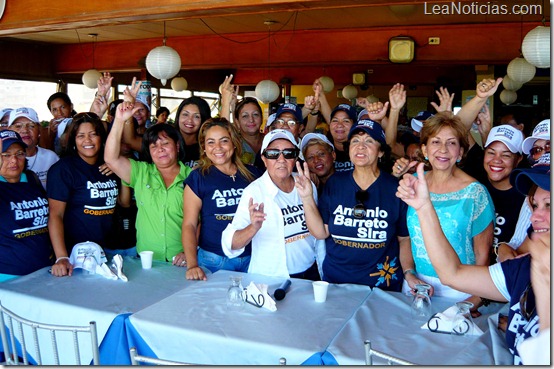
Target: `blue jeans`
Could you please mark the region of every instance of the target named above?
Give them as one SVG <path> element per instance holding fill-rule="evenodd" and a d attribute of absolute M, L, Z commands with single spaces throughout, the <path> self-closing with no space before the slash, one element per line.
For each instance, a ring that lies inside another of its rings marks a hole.
<path fill-rule="evenodd" d="M 114 255 L 119 254 L 124 258 L 127 256 L 134 257 L 138 256 L 137 254 L 136 247 L 131 247 L 133 248 L 125 249 L 117 249 L 115 250 L 104 248 L 104 252 L 105 252 L 107 258 L 111 260 L 112 259 Z"/>
<path fill-rule="evenodd" d="M 231 258 L 225 256 L 221 256 L 211 252 L 206 251 L 198 247 L 198 265 L 206 268 L 212 272 L 216 272 L 216 271 L 221 269 L 226 270 L 243 272 L 247 272 L 251 256 Z"/>

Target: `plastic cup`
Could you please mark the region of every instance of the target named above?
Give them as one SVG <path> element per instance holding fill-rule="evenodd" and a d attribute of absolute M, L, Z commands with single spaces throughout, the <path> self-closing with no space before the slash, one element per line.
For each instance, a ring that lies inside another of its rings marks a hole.
<path fill-rule="evenodd" d="M 151 269 L 152 265 L 153 255 L 153 251 L 143 251 L 139 253 L 141 260 L 143 270 L 144 269 Z"/>
<path fill-rule="evenodd" d="M 315 302 L 325 302 L 326 300 L 328 288 L 329 283 L 325 281 L 316 281 L 312 282 L 314 292 L 314 296 Z"/>

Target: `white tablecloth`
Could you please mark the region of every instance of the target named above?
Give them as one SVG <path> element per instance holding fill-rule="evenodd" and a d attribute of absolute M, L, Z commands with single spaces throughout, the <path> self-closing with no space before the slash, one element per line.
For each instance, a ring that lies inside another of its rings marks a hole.
<path fill-rule="evenodd" d="M 0 284 L 0 300 L 4 306 L 22 317 L 44 323 L 71 325 L 88 325 L 89 321 L 96 321 L 99 341 L 101 341 L 114 318 L 119 314 L 137 311 L 155 303 L 190 284 L 185 278 L 186 269 L 155 261 L 151 270 L 142 270 L 140 259 L 125 257 L 124 262 L 124 272 L 130 281 L 110 280 L 98 275 L 84 275 L 81 269 L 76 269 L 72 277 L 56 277 L 48 273 L 49 266 L 31 274 Z M 82 362 L 88 364 L 92 358 L 91 350 L 83 350 L 81 354 Z M 42 357 L 44 363 L 52 363 L 51 356 L 47 355 Z M 68 347 L 72 350 L 72 343 L 67 340 Z M 60 342 L 65 342 L 63 337 Z"/>
<path fill-rule="evenodd" d="M 484 333 L 480 336 L 452 336 L 447 334 L 435 333 L 419 328 L 424 323 L 411 320 L 410 307 L 412 297 L 396 292 L 388 292 L 375 288 L 370 296 L 330 344 L 327 351 L 332 354 L 340 365 L 361 365 L 365 363 L 364 340 L 369 339 L 372 344 L 372 348 L 411 362 L 422 365 L 512 365 L 513 359 L 507 349 L 503 334 L 496 329 L 497 323 L 498 311 L 503 310 L 506 315 L 507 304 L 492 303 L 489 307 L 481 307 L 482 316 L 474 320 Z M 439 297 L 432 297 L 433 313 L 440 312 L 455 304 L 456 301 Z M 386 364 L 380 359 L 374 359 L 374 364 Z"/>
<path fill-rule="evenodd" d="M 198 364 L 257 365 L 278 365 L 280 357 L 285 357 L 288 364 L 299 365 L 315 353 L 324 351 L 330 341 L 369 295 L 371 290 L 366 286 L 352 285 L 330 285 L 326 303 L 315 303 L 311 281 L 294 279 L 285 299 L 277 302 L 277 311 L 273 312 L 247 304 L 239 311 L 229 311 L 226 306 L 226 293 L 230 283 L 229 276 L 241 275 L 244 288 L 251 282 L 268 284 L 270 296 L 284 279 L 225 271 L 218 271 L 205 281 L 201 281 L 159 302 L 132 315 L 129 319 L 135 329 L 159 358 Z"/>

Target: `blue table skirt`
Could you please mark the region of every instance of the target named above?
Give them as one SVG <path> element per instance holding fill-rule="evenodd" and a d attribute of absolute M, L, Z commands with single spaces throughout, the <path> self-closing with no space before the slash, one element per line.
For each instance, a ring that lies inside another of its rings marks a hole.
<path fill-rule="evenodd" d="M 145 342 L 130 322 L 129 317 L 131 313 L 119 314 L 113 321 L 100 345 L 100 361 L 101 365 L 130 365 L 131 363 L 129 351 L 131 347 L 135 347 L 141 355 L 157 358 L 157 356 Z M 333 355 L 325 351 L 316 353 L 301 364 L 303 365 L 339 365 Z"/>

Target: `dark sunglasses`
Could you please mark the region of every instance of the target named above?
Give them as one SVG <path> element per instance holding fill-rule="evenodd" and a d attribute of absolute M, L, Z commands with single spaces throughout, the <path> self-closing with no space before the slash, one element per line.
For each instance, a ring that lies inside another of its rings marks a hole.
<path fill-rule="evenodd" d="M 530 321 L 535 311 L 535 307 L 534 307 L 529 311 L 528 307 L 527 306 L 527 302 L 529 298 L 529 292 L 531 291 L 532 287 L 531 283 L 529 283 L 529 284 L 523 293 L 520 299 L 520 305 L 521 315 L 527 320 L 525 321 Z"/>
<path fill-rule="evenodd" d="M 86 122 L 97 121 L 100 119 L 97 114 L 96 114 L 92 112 L 83 112 L 77 114 L 73 116 L 73 122 L 76 123 Z"/>
<path fill-rule="evenodd" d="M 542 155 L 543 151 L 546 153 L 550 153 L 550 143 L 546 143 L 544 147 L 538 146 L 532 147 L 530 151 L 530 155 L 534 157 L 536 157 Z"/>
<path fill-rule="evenodd" d="M 277 160 L 278 158 L 281 154 L 282 153 L 284 158 L 287 159 L 295 159 L 297 158 L 299 154 L 299 150 L 295 148 L 292 148 L 288 149 L 281 150 L 275 149 L 267 149 L 263 152 L 263 156 L 271 160 Z"/>
<path fill-rule="evenodd" d="M 368 200 L 369 198 L 369 194 L 367 190 L 360 190 L 356 192 L 355 197 L 357 204 L 354 206 L 352 214 L 354 217 L 360 219 L 365 217 L 366 215 L 367 210 L 364 204 L 364 202 Z"/>

